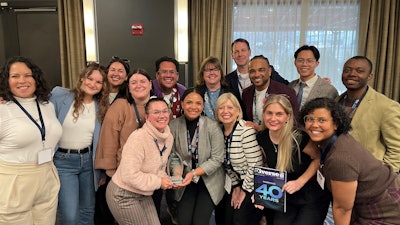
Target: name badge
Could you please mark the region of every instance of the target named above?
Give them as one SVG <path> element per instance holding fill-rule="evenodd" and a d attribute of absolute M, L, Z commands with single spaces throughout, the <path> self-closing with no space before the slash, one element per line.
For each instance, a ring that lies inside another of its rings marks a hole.
<path fill-rule="evenodd" d="M 317 170 L 317 181 L 320 186 L 322 189 L 323 190 L 324 190 L 325 178 L 323 175 L 320 171 L 321 170 Z"/>
<path fill-rule="evenodd" d="M 232 182 L 231 179 L 228 174 L 226 174 L 225 179 L 225 183 L 224 187 L 228 194 L 230 194 L 232 186 Z"/>
<path fill-rule="evenodd" d="M 52 161 L 53 154 L 52 153 L 52 149 L 50 148 L 46 148 L 48 149 L 44 149 L 40 151 L 39 150 L 38 157 L 38 164 L 41 164 L 46 163 Z"/>

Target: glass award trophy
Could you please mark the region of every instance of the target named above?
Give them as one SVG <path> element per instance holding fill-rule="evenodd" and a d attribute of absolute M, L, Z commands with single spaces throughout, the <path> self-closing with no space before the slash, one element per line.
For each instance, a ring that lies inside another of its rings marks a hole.
<path fill-rule="evenodd" d="M 171 153 L 168 159 L 167 170 L 168 175 L 170 176 L 171 180 L 174 184 L 181 184 L 183 181 L 183 171 L 184 167 L 183 166 L 183 162 L 180 156 L 179 155 L 175 153 Z"/>

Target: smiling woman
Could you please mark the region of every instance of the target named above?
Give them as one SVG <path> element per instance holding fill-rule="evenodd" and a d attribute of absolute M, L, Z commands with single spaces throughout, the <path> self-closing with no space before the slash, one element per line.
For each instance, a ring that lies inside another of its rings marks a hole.
<path fill-rule="evenodd" d="M 57 168 L 59 174 L 61 185 L 59 194 L 58 213 L 58 221 L 60 225 L 67 224 L 79 224 L 79 221 L 84 221 L 93 224 L 95 200 L 95 191 L 98 186 L 98 177 L 94 170 L 93 163 L 94 157 L 96 152 L 98 139 L 101 125 L 109 104 L 108 99 L 108 84 L 104 67 L 96 63 L 92 63 L 83 69 L 78 79 L 77 85 L 74 89 L 70 90 L 60 87 L 54 87 L 50 101 L 54 103 L 57 116 L 63 128 L 63 134 L 58 144 L 58 148 L 54 157 L 54 162 Z M 97 110 L 89 110 L 93 108 Z"/>
<path fill-rule="evenodd" d="M 175 139 L 172 150 L 183 159 L 184 169 L 184 180 L 182 184 L 178 184 L 178 189 L 175 189 L 175 199 L 177 202 L 179 225 L 185 225 L 194 224 L 194 220 L 198 224 L 208 224 L 210 217 L 215 205 L 217 205 L 224 195 L 224 172 L 222 166 L 224 151 L 223 137 L 222 132 L 217 122 L 205 116 L 201 116 L 204 105 L 204 100 L 200 90 L 193 88 L 189 88 L 184 93 L 182 97 L 182 102 L 183 116 L 174 119 L 170 124 L 171 132 Z"/>
<path fill-rule="evenodd" d="M 2 101 L 0 105 L 0 203 L 0 224 L 55 224 L 57 205 L 57 198 L 60 186 L 55 166 L 52 161 L 55 147 L 62 133 L 62 128 L 56 117 L 53 104 L 48 102 L 50 92 L 43 77 L 43 71 L 29 59 L 20 56 L 10 58 L 0 70 L 0 97 Z"/>
<path fill-rule="evenodd" d="M 317 143 L 321 152 L 321 164 L 318 177 L 320 177 L 321 185 L 325 185 L 328 190 L 332 192 L 333 200 L 332 209 L 335 224 L 400 224 L 400 213 L 399 209 L 400 205 L 400 178 L 398 174 L 394 173 L 391 166 L 383 163 L 377 159 L 365 148 L 352 137 L 348 132 L 351 128 L 349 119 L 341 105 L 333 100 L 328 98 L 317 98 L 306 103 L 301 112 L 304 119 L 303 124 L 312 141 Z"/>
<path fill-rule="evenodd" d="M 222 66 L 218 58 L 211 56 L 205 59 L 204 59 L 201 65 L 197 76 L 196 87 L 201 92 L 204 99 L 204 109 L 205 115 L 211 119 L 215 119 L 214 113 L 216 108 L 215 107 L 216 102 L 219 96 L 222 94 L 230 91 L 223 75 Z"/>
<path fill-rule="evenodd" d="M 168 126 L 170 112 L 166 103 L 162 98 L 152 98 L 147 103 L 145 107 L 146 115 L 146 121 L 141 129 L 136 130 L 130 135 L 123 148 L 121 162 L 107 188 L 106 194 L 107 202 L 113 215 L 120 225 L 132 224 L 151 225 L 159 225 L 160 223 L 152 197 L 154 190 L 159 189 L 169 189 L 174 186 L 170 178 L 166 173 L 166 164 L 171 150 L 173 139 Z"/>

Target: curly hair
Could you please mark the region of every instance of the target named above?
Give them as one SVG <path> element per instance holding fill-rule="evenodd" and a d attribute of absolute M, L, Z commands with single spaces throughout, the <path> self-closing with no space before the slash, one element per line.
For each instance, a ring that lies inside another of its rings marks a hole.
<path fill-rule="evenodd" d="M 32 71 L 32 75 L 35 81 L 36 87 L 34 94 L 40 103 L 48 103 L 50 96 L 50 89 L 47 84 L 46 80 L 44 78 L 44 74 L 42 70 L 34 63 L 28 58 L 21 56 L 15 56 L 10 58 L 9 58 L 0 70 L 0 95 L 5 101 L 9 101 L 13 99 L 13 94 L 9 86 L 9 75 L 10 69 L 13 64 L 18 62 L 23 63 Z"/>
<path fill-rule="evenodd" d="M 85 92 L 81 88 L 84 79 L 91 75 L 95 71 L 99 71 L 102 76 L 103 80 L 103 85 L 101 91 L 93 96 L 93 99 L 98 102 L 99 108 L 97 118 L 100 122 L 103 120 L 107 110 L 109 106 L 109 90 L 106 71 L 106 68 L 97 63 L 92 62 L 88 64 L 82 72 L 80 73 L 78 81 L 75 87 L 71 91 L 75 94 L 73 116 L 75 120 L 79 117 L 80 112 L 82 112 L 83 107 L 83 101 L 85 96 Z"/>
<path fill-rule="evenodd" d="M 333 119 L 333 121 L 337 126 L 336 135 L 344 134 L 348 133 L 351 129 L 350 120 L 346 114 L 342 106 L 331 98 L 325 98 L 316 98 L 306 103 L 303 107 L 300 114 L 301 118 L 303 118 L 317 109 L 325 109 L 329 111 Z M 300 120 L 302 125 L 305 126 L 305 124 L 304 119 Z"/>

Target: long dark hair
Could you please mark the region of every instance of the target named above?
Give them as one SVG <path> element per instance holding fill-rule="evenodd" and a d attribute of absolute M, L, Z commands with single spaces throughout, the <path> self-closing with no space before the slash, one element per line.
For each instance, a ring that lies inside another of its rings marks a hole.
<path fill-rule="evenodd" d="M 36 87 L 34 94 L 39 102 L 44 103 L 48 103 L 50 96 L 50 89 L 47 84 L 46 80 L 44 78 L 44 74 L 42 70 L 34 63 L 28 58 L 21 56 L 16 56 L 9 58 L 0 70 L 0 95 L 5 101 L 9 101 L 13 99 L 13 94 L 10 89 L 9 85 L 10 67 L 15 63 L 19 62 L 23 63 L 32 71 L 32 75 L 35 81 Z"/>

